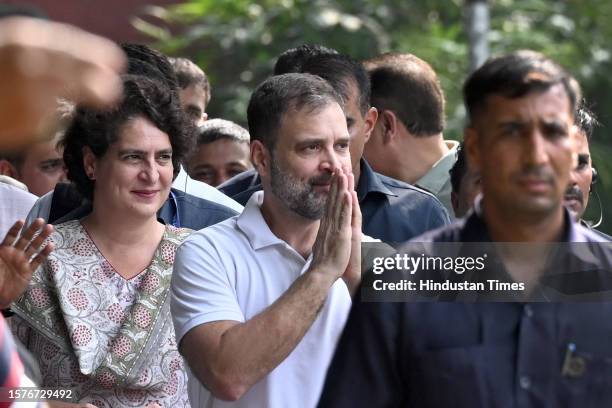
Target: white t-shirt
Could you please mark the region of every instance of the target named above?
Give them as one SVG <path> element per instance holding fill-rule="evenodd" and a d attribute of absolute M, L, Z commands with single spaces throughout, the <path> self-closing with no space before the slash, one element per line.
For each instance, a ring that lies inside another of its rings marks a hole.
<path fill-rule="evenodd" d="M 10 228 L 18 219 L 24 219 L 38 198 L 30 193 L 12 185 L 0 182 L 0 243 L 3 239 Z"/>
<path fill-rule="evenodd" d="M 218 189 L 198 180 L 193 179 L 188 175 L 183 166 L 181 166 L 181 170 L 174 181 L 172 187 L 192 195 L 209 200 L 233 209 L 234 210 L 239 213 L 243 210 L 243 206 L 228 196 L 219 191 Z"/>
<path fill-rule="evenodd" d="M 272 233 L 261 214 L 260 207 L 263 200 L 263 192 L 257 192 L 251 197 L 242 214 L 195 233 L 188 237 L 179 248 L 176 255 L 172 280 L 172 295 L 171 308 L 178 344 L 189 330 L 204 323 L 223 320 L 245 322 L 261 312 L 279 298 L 310 265 L 311 257 L 306 260 L 291 247 Z M 189 372 L 189 396 L 192 407 L 258 407 L 281 408 L 293 407 L 308 408 L 315 407 L 321 394 L 326 372 L 350 309 L 352 299 L 344 282 L 340 279 L 331 287 L 326 301 L 321 311 L 304 337 L 290 355 L 268 375 L 252 387 L 238 402 L 227 402 L 214 398 L 193 374 Z"/>

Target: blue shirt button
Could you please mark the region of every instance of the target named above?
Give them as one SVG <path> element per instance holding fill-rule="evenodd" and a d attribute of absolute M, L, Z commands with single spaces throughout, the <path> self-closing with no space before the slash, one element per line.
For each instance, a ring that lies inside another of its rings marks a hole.
<path fill-rule="evenodd" d="M 522 376 L 519 381 L 521 388 L 527 390 L 531 388 L 531 379 L 527 376 Z"/>

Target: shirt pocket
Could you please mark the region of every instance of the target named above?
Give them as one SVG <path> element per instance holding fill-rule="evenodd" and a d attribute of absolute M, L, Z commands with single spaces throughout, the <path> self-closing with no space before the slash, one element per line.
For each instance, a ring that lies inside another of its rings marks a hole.
<path fill-rule="evenodd" d="M 460 408 L 465 407 L 475 408 L 486 407 L 504 408 L 512 406 L 512 374 L 513 348 L 509 345 L 475 345 L 464 347 L 455 347 L 423 352 L 418 355 L 414 362 L 416 366 L 409 369 L 411 386 L 409 402 L 420 408 L 439 407 L 447 406 Z"/>
<path fill-rule="evenodd" d="M 612 357 L 608 357 L 585 351 L 577 350 L 569 360 L 565 358 L 561 372 L 562 378 L 561 382 L 564 392 L 560 392 L 559 395 L 566 394 L 565 401 L 574 401 L 566 406 L 592 408 L 608 407 L 612 406 Z"/>

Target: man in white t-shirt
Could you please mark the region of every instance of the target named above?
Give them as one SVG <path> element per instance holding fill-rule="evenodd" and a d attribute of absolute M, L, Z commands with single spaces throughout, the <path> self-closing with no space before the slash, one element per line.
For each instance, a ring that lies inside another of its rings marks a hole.
<path fill-rule="evenodd" d="M 350 307 L 350 294 L 359 284 L 361 216 L 355 191 L 349 152 L 349 135 L 339 96 L 324 79 L 307 74 L 287 74 L 269 78 L 256 89 L 249 103 L 248 120 L 251 137 L 251 159 L 262 179 L 263 191 L 252 195 L 242 214 L 191 235 L 177 251 L 172 284 L 172 312 L 179 349 L 189 365 L 189 394 L 192 407 L 314 407 L 319 397 L 327 368 Z"/>

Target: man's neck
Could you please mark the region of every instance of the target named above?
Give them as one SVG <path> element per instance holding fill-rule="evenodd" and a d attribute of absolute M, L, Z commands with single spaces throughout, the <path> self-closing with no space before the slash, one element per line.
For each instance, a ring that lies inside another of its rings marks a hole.
<path fill-rule="evenodd" d="M 360 159 L 357 163 L 352 165 L 352 170 L 354 177 L 354 181 L 355 189 L 357 189 L 361 173 L 361 157 Z"/>
<path fill-rule="evenodd" d="M 299 253 L 305 260 L 310 255 L 318 232 L 319 220 L 311 220 L 298 215 L 279 202 L 277 198 L 270 192 L 264 192 L 264 198 L 261 207 L 262 216 L 270 229 L 275 236 L 284 241 Z"/>
<path fill-rule="evenodd" d="M 546 215 L 537 215 L 529 214 L 523 215 L 516 213 L 510 215 L 510 213 L 502 210 L 496 206 L 488 205 L 483 200 L 483 215 L 487 225 L 491 240 L 495 242 L 558 242 L 563 240 L 563 236 L 565 229 L 564 211 L 562 206 Z"/>
<path fill-rule="evenodd" d="M 417 138 L 409 135 L 402 135 L 397 139 L 398 143 L 396 147 L 393 151 L 397 153 L 389 157 L 389 171 L 385 173 L 389 176 L 411 184 L 415 184 L 420 179 L 450 150 L 445 142 L 441 133 L 439 135 Z"/>

